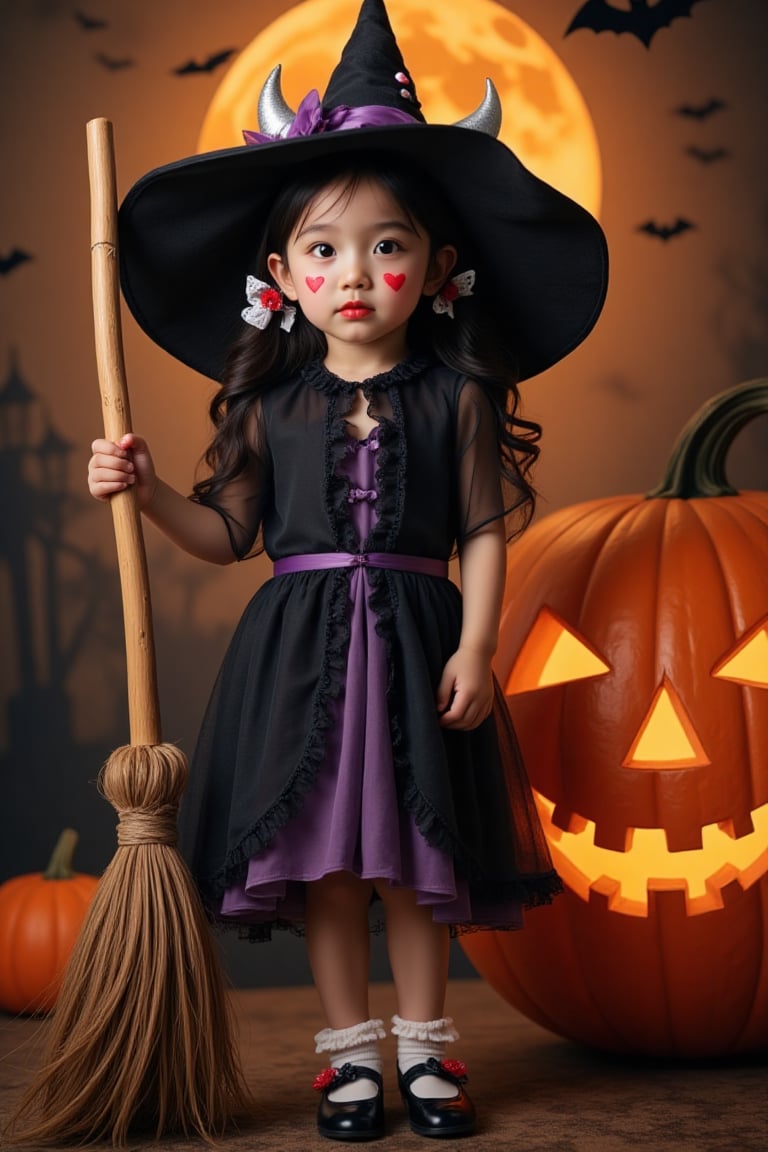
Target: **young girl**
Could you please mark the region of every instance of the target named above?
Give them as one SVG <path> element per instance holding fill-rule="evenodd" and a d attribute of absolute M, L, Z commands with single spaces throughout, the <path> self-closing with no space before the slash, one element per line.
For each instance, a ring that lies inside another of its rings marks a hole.
<path fill-rule="evenodd" d="M 312 92 L 293 117 L 273 79 L 260 100 L 261 134 L 247 134 L 248 145 L 172 164 L 139 180 L 121 208 L 121 262 L 125 298 L 147 333 L 172 354 L 217 380 L 206 474 L 188 500 L 158 478 L 147 444 L 138 435 L 94 442 L 89 474 L 90 493 L 103 500 L 131 484 L 144 515 L 187 552 L 221 565 L 266 549 L 275 572 L 247 607 L 225 657 L 200 734 L 182 819 L 189 858 L 212 918 L 262 940 L 277 926 L 302 930 L 328 1027 L 315 1037 L 317 1051 L 330 1053 L 330 1067 L 317 1078 L 319 1132 L 334 1139 L 373 1139 L 384 1133 L 379 1020 L 369 1019 L 368 981 L 370 920 L 383 915 L 397 1000 L 398 1082 L 414 1132 L 439 1137 L 469 1133 L 476 1122 L 462 1063 L 443 1057 L 457 1033 L 444 1011 L 450 934 L 472 928 L 520 928 L 522 907 L 545 902 L 559 891 L 504 703 L 491 671 L 504 583 L 506 540 L 528 521 L 534 503 L 528 475 L 540 429 L 517 415 L 517 382 L 561 358 L 587 334 L 599 313 L 605 290 L 605 246 L 600 228 L 587 213 L 530 174 L 484 128 L 497 116 L 492 100 L 460 126 L 427 126 L 380 0 L 367 0 L 322 104 Z M 462 592 L 446 577 L 453 550 L 458 551 Z"/>

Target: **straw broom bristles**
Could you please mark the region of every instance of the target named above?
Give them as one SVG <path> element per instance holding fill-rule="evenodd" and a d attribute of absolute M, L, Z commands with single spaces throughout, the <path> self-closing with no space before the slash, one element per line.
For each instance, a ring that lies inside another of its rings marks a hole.
<path fill-rule="evenodd" d="M 48 1051 L 41 1068 L 6 1129 L 8 1143 L 60 1143 L 110 1138 L 114 1144 L 124 1144 L 131 1125 L 152 1126 L 157 1136 L 176 1130 L 212 1141 L 251 1103 L 238 1062 L 223 975 L 195 884 L 176 848 L 176 815 L 188 772 L 186 759 L 176 747 L 161 742 L 149 585 L 141 519 L 131 488 L 111 497 L 123 601 L 131 743 L 114 751 L 102 769 L 99 786 L 119 813 L 118 850 L 101 879 L 68 966 L 53 1016 Z M 106 437 L 117 442 L 130 428 L 130 411 L 123 359 L 117 268 L 117 202 L 111 123 L 101 118 L 87 123 L 91 208 L 91 243 L 96 354 Z"/>
<path fill-rule="evenodd" d="M 46 1143 L 105 1139 L 122 1146 L 132 1125 L 154 1128 L 156 1137 L 173 1130 L 209 1139 L 222 1134 L 230 1121 L 251 1108 L 230 1030 L 229 1009 L 210 932 L 186 867 L 175 848 L 177 807 L 188 774 L 185 757 L 174 745 L 127 746 L 114 750 L 101 772 L 100 787 L 120 815 L 117 852 L 102 878 L 67 971 L 52 1022 L 47 1059 L 16 1112 L 9 1134 L 12 1141 Z"/>

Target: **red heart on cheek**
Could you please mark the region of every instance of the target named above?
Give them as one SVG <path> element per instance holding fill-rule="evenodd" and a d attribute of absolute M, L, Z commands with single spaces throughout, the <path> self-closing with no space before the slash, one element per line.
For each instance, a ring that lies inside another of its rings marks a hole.
<path fill-rule="evenodd" d="M 323 276 L 312 277 L 306 276 L 306 284 L 313 293 L 316 293 L 326 280 Z"/>
<path fill-rule="evenodd" d="M 383 277 L 384 282 L 396 292 L 400 290 L 406 279 L 405 274 L 401 273 L 397 274 L 385 273 Z"/>

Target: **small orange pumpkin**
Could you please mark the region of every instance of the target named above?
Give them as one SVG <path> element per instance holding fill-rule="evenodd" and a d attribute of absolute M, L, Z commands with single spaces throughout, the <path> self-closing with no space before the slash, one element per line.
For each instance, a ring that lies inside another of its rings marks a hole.
<path fill-rule="evenodd" d="M 78 834 L 72 829 L 65 829 L 60 836 L 45 872 L 20 875 L 0 884 L 0 1008 L 12 1013 L 47 1013 L 55 1006 L 64 971 L 98 882 L 97 877 L 73 872 L 71 865 Z"/>
<path fill-rule="evenodd" d="M 768 411 L 768 380 L 755 380 L 716 396 L 688 423 L 675 446 L 664 480 L 652 493 L 589 501 L 542 518 L 511 550 L 496 669 L 510 707 L 555 864 L 566 886 L 551 908 L 533 909 L 522 932 L 469 934 L 461 942 L 476 968 L 500 994 L 535 1021 L 567 1037 L 603 1048 L 662 1055 L 705 1056 L 751 1051 L 768 1047 L 768 707 L 768 493 L 735 491 L 725 478 L 724 461 L 733 438 L 749 420 Z"/>

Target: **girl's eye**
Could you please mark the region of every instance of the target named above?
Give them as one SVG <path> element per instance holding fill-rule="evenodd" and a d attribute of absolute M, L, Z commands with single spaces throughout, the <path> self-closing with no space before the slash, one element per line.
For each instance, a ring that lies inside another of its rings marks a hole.
<path fill-rule="evenodd" d="M 311 253 L 321 258 L 328 258 L 334 255 L 334 248 L 329 244 L 320 242 L 312 247 Z"/>
<path fill-rule="evenodd" d="M 388 255 L 401 251 L 401 248 L 397 241 L 391 240 L 381 240 L 376 246 L 374 251 L 379 254 Z"/>

